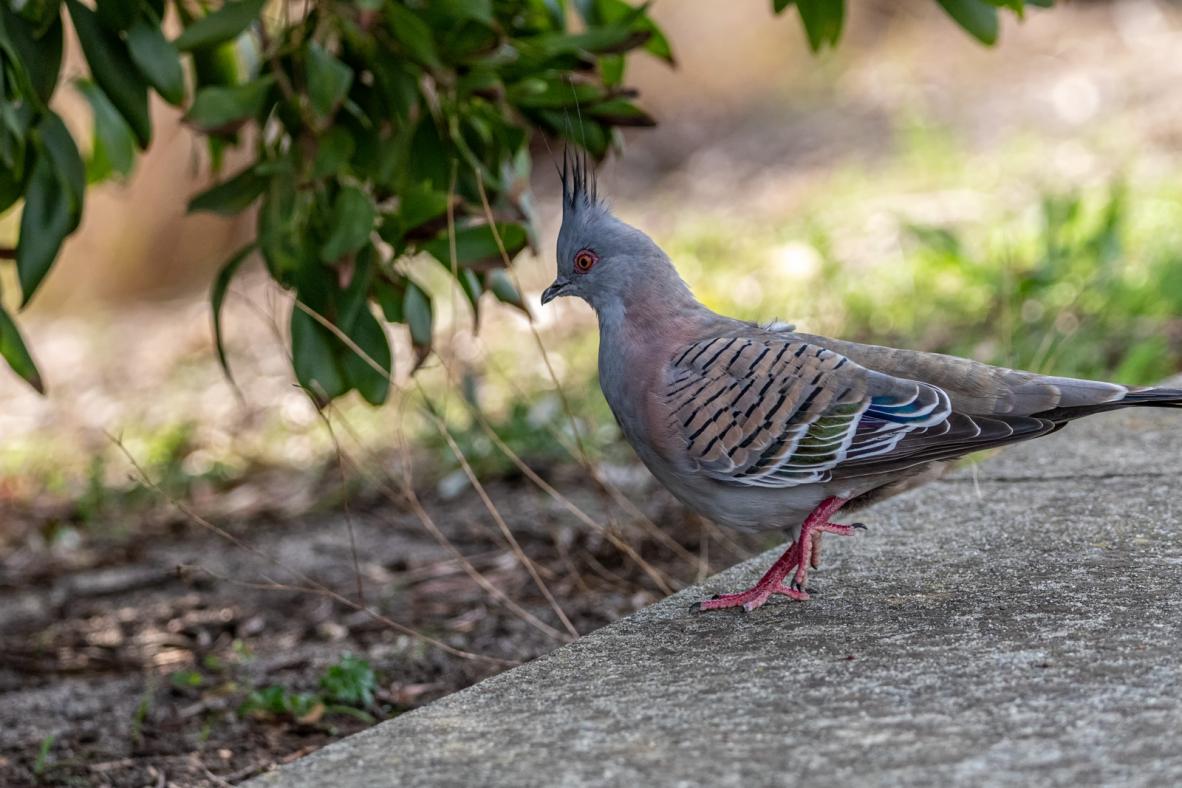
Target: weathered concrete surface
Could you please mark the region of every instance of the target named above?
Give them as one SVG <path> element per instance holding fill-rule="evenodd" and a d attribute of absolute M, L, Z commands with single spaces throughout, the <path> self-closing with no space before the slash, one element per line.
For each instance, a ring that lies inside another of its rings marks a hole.
<path fill-rule="evenodd" d="M 1043 440 L 1015 448 L 976 468 L 865 512 L 869 533 L 847 540 L 827 538 L 825 564 L 812 581 L 820 592 L 807 604 L 776 600 L 753 613 L 690 613 L 690 601 L 752 582 L 774 556 L 764 555 L 529 664 L 326 748 L 256 782 L 260 786 L 505 785 L 615 785 L 912 784 L 1182 785 L 1182 412 L 1140 410 L 1093 418 Z"/>

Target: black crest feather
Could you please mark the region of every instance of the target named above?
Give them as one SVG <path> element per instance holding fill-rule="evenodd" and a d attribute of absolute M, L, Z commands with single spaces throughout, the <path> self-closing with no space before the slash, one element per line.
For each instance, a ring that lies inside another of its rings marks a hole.
<path fill-rule="evenodd" d="M 594 171 L 589 162 L 589 157 L 585 151 L 571 151 L 568 145 L 563 152 L 563 165 L 560 172 L 562 181 L 564 209 L 575 209 L 592 206 L 598 201 L 597 186 Z"/>

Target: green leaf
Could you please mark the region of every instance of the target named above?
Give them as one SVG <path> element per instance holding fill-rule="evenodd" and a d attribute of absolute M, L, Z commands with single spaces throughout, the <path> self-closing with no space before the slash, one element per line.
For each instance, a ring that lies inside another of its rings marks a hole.
<path fill-rule="evenodd" d="M 66 0 L 70 15 L 94 80 L 101 88 L 126 121 L 134 133 L 140 148 L 146 148 L 151 138 L 151 122 L 148 107 L 147 86 L 141 79 L 125 44 L 120 38 L 106 30 L 99 22 L 95 13 L 75 0 Z"/>
<path fill-rule="evenodd" d="M 341 189 L 333 204 L 332 223 L 332 232 L 320 249 L 320 259 L 326 262 L 332 262 L 359 250 L 368 242 L 376 217 L 376 209 L 369 195 L 357 188 L 352 186 Z"/>
<path fill-rule="evenodd" d="M 939 4 L 953 19 L 963 29 L 981 42 L 990 46 L 996 43 L 999 33 L 999 23 L 997 8 L 983 0 L 938 0 Z"/>
<path fill-rule="evenodd" d="M 23 149 L 20 153 L 20 167 L 10 167 L 0 168 L 0 214 L 2 214 L 19 199 L 23 198 L 25 189 L 24 166 L 24 153 Z"/>
<path fill-rule="evenodd" d="M 796 5 L 806 32 L 810 48 L 814 52 L 819 52 L 825 45 L 836 46 L 843 28 L 845 0 L 796 0 Z"/>
<path fill-rule="evenodd" d="M 239 60 L 237 47 L 233 41 L 215 47 L 198 49 L 191 53 L 194 78 L 194 91 L 203 87 L 236 85 L 240 82 L 242 69 Z"/>
<path fill-rule="evenodd" d="M 435 46 L 433 34 L 427 23 L 409 9 L 398 2 L 386 2 L 385 7 L 386 18 L 397 41 L 413 59 L 426 66 L 437 69 L 442 68 Z"/>
<path fill-rule="evenodd" d="M 490 272 L 488 276 L 488 287 L 497 299 L 504 303 L 514 306 L 523 311 L 528 317 L 530 313 L 520 293 L 504 268 L 498 268 Z"/>
<path fill-rule="evenodd" d="M 8 65 L 19 75 L 26 77 L 33 93 L 43 104 L 48 102 L 57 84 L 62 60 L 63 44 L 63 27 L 60 15 L 55 11 L 55 17 L 48 28 L 38 37 L 32 25 L 12 11 L 9 3 L 0 3 L 0 39 L 0 53 L 7 48 L 13 62 Z"/>
<path fill-rule="evenodd" d="M 318 44 L 314 42 L 308 46 L 306 64 L 309 99 L 313 109 L 320 117 L 327 117 L 333 113 L 346 96 L 353 79 L 353 70 L 325 50 Z"/>
<path fill-rule="evenodd" d="M 40 394 L 45 394 L 44 382 L 15 324 L 5 310 L 0 306 L 0 354 L 17 374 L 25 380 Z"/>
<path fill-rule="evenodd" d="M 612 99 L 595 105 L 586 109 L 586 114 L 612 126 L 651 127 L 656 125 L 656 120 L 627 99 Z"/>
<path fill-rule="evenodd" d="M 644 42 L 644 49 L 651 54 L 671 64 L 675 63 L 671 46 L 662 32 L 647 14 L 647 3 L 639 6 L 633 6 L 624 0 L 594 0 L 595 11 L 594 15 L 596 25 L 622 25 L 636 33 L 642 33 L 648 37 Z"/>
<path fill-rule="evenodd" d="M 177 49 L 164 36 L 159 26 L 141 17 L 134 22 L 126 34 L 130 56 L 144 77 L 167 102 L 180 107 L 185 97 L 184 75 Z"/>
<path fill-rule="evenodd" d="M 509 86 L 506 92 L 507 99 L 518 106 L 530 108 L 571 108 L 584 107 L 599 102 L 605 98 L 606 92 L 600 85 L 581 83 L 570 83 L 560 78 L 546 79 L 531 77 Z"/>
<path fill-rule="evenodd" d="M 290 322 L 290 329 L 294 370 L 300 384 L 309 392 L 321 407 L 347 391 L 348 385 L 334 353 L 334 343 L 339 345 L 339 341 L 313 317 L 305 312 L 298 304 L 293 304 Z"/>
<path fill-rule="evenodd" d="M 350 654 L 345 654 L 336 665 L 329 667 L 320 680 L 320 686 L 333 702 L 354 706 L 367 707 L 374 703 L 374 693 L 378 686 L 375 674 L 369 663 Z"/>
<path fill-rule="evenodd" d="M 94 118 L 94 146 L 90 162 L 90 181 L 101 180 L 105 177 L 102 165 L 126 176 L 133 166 L 135 157 L 135 142 L 132 132 L 114 106 L 98 86 L 88 80 L 78 79 L 74 84 L 91 105 Z M 97 161 L 99 169 L 95 170 Z"/>
<path fill-rule="evenodd" d="M 250 166 L 228 179 L 190 198 L 187 209 L 188 213 L 209 212 L 225 216 L 232 216 L 241 212 L 251 205 L 266 189 L 269 182 L 267 178 L 258 174 L 256 166 Z"/>
<path fill-rule="evenodd" d="M 271 178 L 258 211 L 257 234 L 260 250 L 271 274 L 282 283 L 290 285 L 292 274 L 304 265 L 308 256 L 307 250 L 306 225 L 310 201 L 307 196 L 297 191 L 294 175 L 289 172 L 276 172 Z"/>
<path fill-rule="evenodd" d="M 625 55 L 616 54 L 612 55 L 605 55 L 600 58 L 599 63 L 600 74 L 605 85 L 610 87 L 618 85 L 622 83 L 626 67 L 626 59 Z"/>
<path fill-rule="evenodd" d="M 454 22 L 475 21 L 487 26 L 492 26 L 494 22 L 493 9 L 491 0 L 434 0 L 430 5 L 430 10 L 448 18 Z"/>
<path fill-rule="evenodd" d="M 565 0 L 544 0 L 545 8 L 550 26 L 558 30 L 564 30 L 566 23 L 566 4 Z"/>
<path fill-rule="evenodd" d="M 35 158 L 25 197 L 25 205 L 22 213 L 16 255 L 16 264 L 22 292 L 22 307 L 28 304 L 34 293 L 49 270 L 63 242 L 75 223 L 71 215 L 70 197 L 51 161 L 45 154 Z"/>
<path fill-rule="evenodd" d="M 369 310 L 363 306 L 347 334 L 384 372 L 380 372 L 351 348 L 347 348 L 341 365 L 349 385 L 357 390 L 366 401 L 373 405 L 381 405 L 388 397 L 393 360 L 388 340 L 381 325 Z"/>
<path fill-rule="evenodd" d="M 404 305 L 405 287 L 401 282 L 395 284 L 383 279 L 376 279 L 373 284 L 371 290 L 374 298 L 379 305 L 386 320 L 393 323 L 400 323 L 405 322 Z"/>
<path fill-rule="evenodd" d="M 356 146 L 353 137 L 347 129 L 339 125 L 333 125 L 322 135 L 317 140 L 317 145 L 313 168 L 313 177 L 322 178 L 335 175 L 346 169 L 348 164 L 354 153 Z"/>
<path fill-rule="evenodd" d="M 675 60 L 670 43 L 661 30 L 655 26 L 655 23 L 649 23 L 653 25 L 649 29 L 650 35 L 644 45 L 645 50 L 656 57 L 672 65 L 675 64 Z"/>
<path fill-rule="evenodd" d="M 374 277 L 375 268 L 374 263 L 377 252 L 372 244 L 364 247 L 354 258 L 349 284 L 339 296 L 337 300 L 336 323 L 347 333 L 351 332 L 359 314 L 364 310 L 369 290 Z"/>
<path fill-rule="evenodd" d="M 634 30 L 624 26 L 610 26 L 590 29 L 578 34 L 543 34 L 530 39 L 531 44 L 538 47 L 543 54 L 551 57 L 563 54 L 577 54 L 582 52 L 599 53 L 620 53 L 628 51 L 644 44 L 651 38 L 651 32 Z"/>
<path fill-rule="evenodd" d="M 239 267 L 254 250 L 256 244 L 252 242 L 235 253 L 220 269 L 214 281 L 210 294 L 213 331 L 217 357 L 227 379 L 233 382 L 233 378 L 225 352 L 222 334 L 221 309 L 230 284 Z"/>
<path fill-rule="evenodd" d="M 139 4 L 138 0 L 96 0 L 95 5 L 99 21 L 110 31 L 117 34 L 128 29 L 137 16 Z"/>
<path fill-rule="evenodd" d="M 217 131 L 236 126 L 262 113 L 275 79 L 269 75 L 240 85 L 205 87 L 198 91 L 190 108 L 184 119 L 197 128 L 207 131 Z"/>
<path fill-rule="evenodd" d="M 209 48 L 236 38 L 253 22 L 259 18 L 267 0 L 228 0 L 220 8 L 188 25 L 173 43 L 180 51 L 189 51 Z"/>
<path fill-rule="evenodd" d="M 37 135 L 49 160 L 52 164 L 58 178 L 67 191 L 70 213 L 72 220 L 69 230 L 73 231 L 78 225 L 81 215 L 86 187 L 85 166 L 72 137 L 60 117 L 52 112 L 48 112 L 41 120 L 36 129 Z"/>
<path fill-rule="evenodd" d="M 0 165 L 0 173 L 5 173 L 12 181 L 22 183 L 27 172 L 24 163 L 28 142 L 27 137 L 38 110 L 34 108 L 32 100 L 18 103 L 10 101 L 0 101 Z M 0 41 L 0 56 L 3 56 L 3 43 Z"/>
<path fill-rule="evenodd" d="M 477 274 L 469 268 L 459 269 L 458 276 L 458 281 L 463 291 L 473 307 L 474 321 L 477 325 L 479 322 L 479 300 L 480 296 L 483 292 L 483 284 Z"/>
<path fill-rule="evenodd" d="M 430 220 L 437 218 L 446 212 L 449 198 L 447 193 L 433 189 L 427 185 L 411 186 L 403 189 L 399 196 L 398 218 L 403 228 L 407 230 L 417 227 Z"/>
<path fill-rule="evenodd" d="M 792 4 L 795 0 L 773 0 L 773 9 L 775 14 L 780 14 Z"/>
<path fill-rule="evenodd" d="M 478 261 L 502 259 L 490 226 L 485 224 L 456 229 L 455 233 L 456 253 L 457 263 L 462 266 Z M 526 228 L 516 223 L 498 223 L 497 228 L 507 253 L 511 257 L 526 246 L 527 240 Z M 446 231 L 433 239 L 423 244 L 422 248 L 450 269 L 451 265 L 450 241 Z"/>
<path fill-rule="evenodd" d="M 429 348 L 432 340 L 432 326 L 433 320 L 431 303 L 428 295 L 422 288 L 413 281 L 407 280 L 403 301 L 402 312 L 410 331 L 412 340 L 417 347 Z"/>
<path fill-rule="evenodd" d="M 35 37 L 39 37 L 53 22 L 60 10 L 60 0 L 9 0 L 8 5 L 25 21 L 29 24 Z"/>

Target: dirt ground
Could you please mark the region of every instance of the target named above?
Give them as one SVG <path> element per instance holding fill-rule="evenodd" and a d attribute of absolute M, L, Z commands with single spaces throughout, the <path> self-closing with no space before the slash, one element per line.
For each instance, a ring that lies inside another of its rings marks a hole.
<path fill-rule="evenodd" d="M 449 501 L 429 496 L 423 502 L 429 517 L 484 577 L 550 629 L 540 629 L 481 589 L 448 550 L 428 534 L 417 516 L 383 496 L 361 493 L 345 513 L 288 519 L 268 515 L 229 527 L 230 534 L 258 550 L 258 555 L 163 505 L 134 529 L 87 537 L 84 545 L 45 550 L 35 529 L 0 562 L 0 785 L 214 786 L 237 782 L 368 725 L 370 720 L 331 711 L 300 716 L 248 713 L 241 707 L 251 691 L 278 685 L 292 692 L 316 692 L 318 677 L 345 652 L 367 660 L 377 676 L 373 702 L 362 710 L 373 720 L 388 718 L 550 650 L 566 638 L 559 620 L 507 544 L 472 489 Z M 510 528 L 579 633 L 590 631 L 664 595 L 649 575 L 602 536 L 573 522 L 566 510 L 521 479 L 503 479 L 487 487 Z M 621 532 L 641 556 L 680 584 L 730 563 L 757 546 L 690 520 L 661 493 L 649 490 L 647 515 L 689 552 L 678 556 L 631 521 Z M 315 591 L 281 590 L 280 585 L 307 586 L 307 576 L 355 602 L 359 583 L 366 603 L 391 619 L 478 657 L 449 654 L 395 629 L 390 624 Z M 582 510 L 606 523 L 605 501 L 596 490 L 582 489 L 575 499 Z M 565 490 L 580 490 L 573 470 L 558 474 Z M 304 577 L 279 569 L 259 554 L 275 559 Z"/>

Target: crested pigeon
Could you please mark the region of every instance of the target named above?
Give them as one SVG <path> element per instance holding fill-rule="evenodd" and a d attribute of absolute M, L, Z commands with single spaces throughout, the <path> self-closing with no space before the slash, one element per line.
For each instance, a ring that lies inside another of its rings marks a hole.
<path fill-rule="evenodd" d="M 597 314 L 600 336 L 598 361 L 600 385 L 623 434 L 652 474 L 689 508 L 718 523 L 748 531 L 779 529 L 790 538 L 789 547 L 752 589 L 701 601 L 701 609 L 737 607 L 752 611 L 776 594 L 805 601 L 808 570 L 817 564 L 822 533 L 848 535 L 861 526 L 831 523 L 835 514 L 937 478 L 952 461 L 972 452 L 1047 435 L 1078 417 L 1131 406 L 1182 407 L 1182 391 L 1039 375 L 945 355 L 860 344 L 801 333 L 774 325 L 762 326 L 716 314 L 694 298 L 665 253 L 645 233 L 618 220 L 600 198 L 585 158 L 566 157 L 562 168 L 563 214 L 557 245 L 557 277 L 541 296 L 542 305 L 561 295 L 583 298 Z"/>

